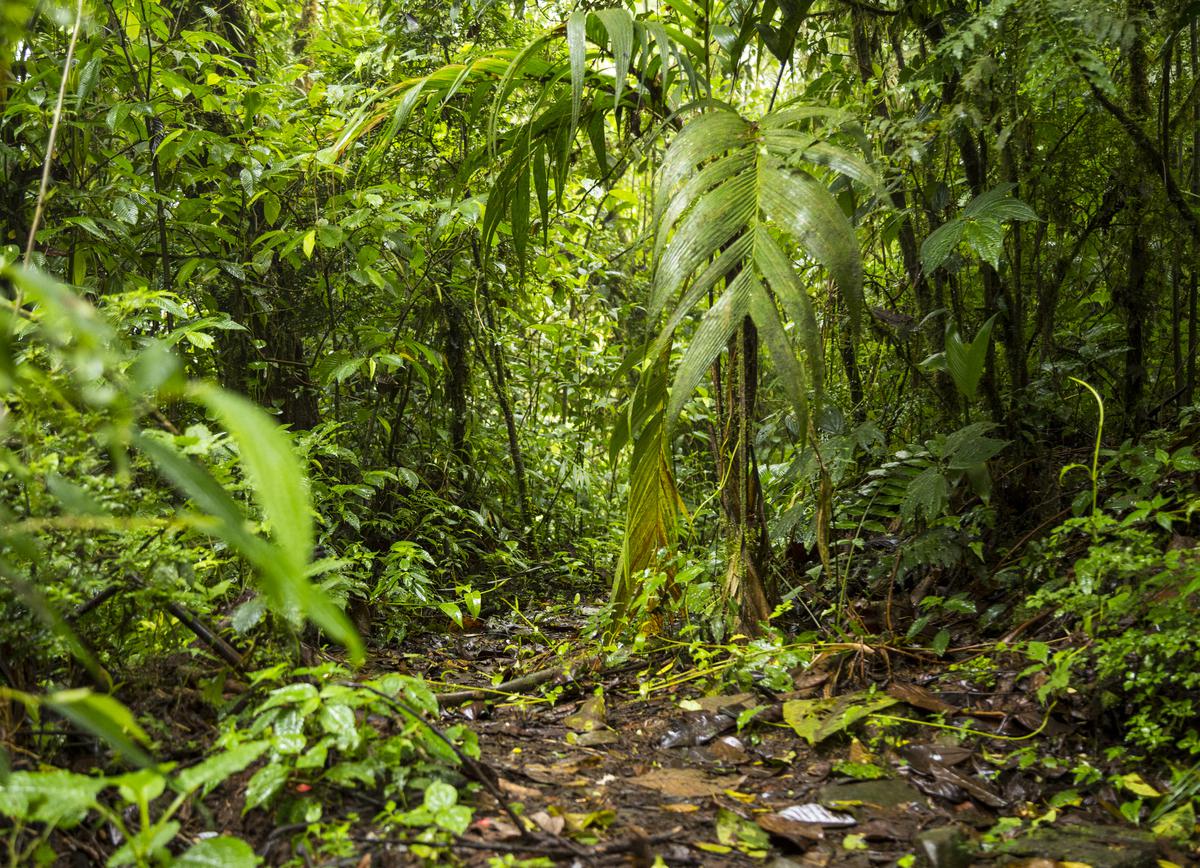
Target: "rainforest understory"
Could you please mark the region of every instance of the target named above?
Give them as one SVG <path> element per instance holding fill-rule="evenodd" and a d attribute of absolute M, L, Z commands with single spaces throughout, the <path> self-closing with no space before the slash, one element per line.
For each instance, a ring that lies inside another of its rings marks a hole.
<path fill-rule="evenodd" d="M 1200 863 L 1200 394 L 1200 4 L 1179 0 L 657 0 L 599 3 L 504 0 L 217 0 L 6 0 L 0 8 L 0 861 L 21 865 L 691 865 L 1170 868 Z"/>

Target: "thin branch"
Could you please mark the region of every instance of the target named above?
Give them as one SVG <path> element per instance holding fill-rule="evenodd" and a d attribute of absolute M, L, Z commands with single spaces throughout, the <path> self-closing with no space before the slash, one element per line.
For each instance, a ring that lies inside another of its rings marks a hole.
<path fill-rule="evenodd" d="M 1159 170 L 1156 173 L 1163 182 L 1168 199 L 1185 223 L 1195 232 L 1200 232 L 1200 222 L 1181 191 L 1165 159 L 1153 141 L 1137 122 L 1119 105 L 1114 102 L 1086 76 L 1084 77 L 1094 97 L 1117 121 L 1146 159 Z"/>
<path fill-rule="evenodd" d="M 68 77 L 82 21 L 83 0 L 78 0 L 75 19 L 66 56 L 47 146 L 33 220 L 30 228 L 23 260 L 25 265 L 29 265 L 34 247 L 37 232 L 43 213 L 50 178 L 53 156 L 64 103 Z M 18 285 L 16 307 L 22 307 L 22 290 Z"/>

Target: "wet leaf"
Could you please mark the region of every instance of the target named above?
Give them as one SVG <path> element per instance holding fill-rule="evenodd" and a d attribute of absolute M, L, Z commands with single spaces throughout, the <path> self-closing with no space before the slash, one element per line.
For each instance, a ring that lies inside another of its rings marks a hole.
<path fill-rule="evenodd" d="M 886 687 L 888 695 L 911 706 L 935 713 L 953 714 L 960 710 L 955 706 L 946 702 L 926 688 L 906 682 L 893 682 Z"/>
<path fill-rule="evenodd" d="M 833 764 L 833 772 L 860 780 L 874 780 L 883 778 L 888 776 L 888 771 L 876 764 L 867 762 L 840 761 Z"/>
<path fill-rule="evenodd" d="M 229 836 L 221 836 L 200 841 L 194 845 L 174 860 L 173 864 L 179 868 L 250 868 L 259 864 L 261 860 L 256 855 L 250 845 L 241 839 Z"/>
<path fill-rule="evenodd" d="M 251 778 L 246 787 L 244 813 L 263 804 L 275 795 L 286 781 L 289 773 L 287 767 L 277 764 L 270 764 L 261 769 Z"/>
<path fill-rule="evenodd" d="M 697 746 L 707 744 L 715 737 L 736 727 L 737 719 L 733 716 L 725 713 L 699 712 L 690 715 L 682 721 L 673 723 L 659 742 L 659 747 L 666 748 Z"/>
<path fill-rule="evenodd" d="M 813 746 L 829 737 L 842 731 L 871 714 L 896 704 L 897 700 L 889 695 L 873 695 L 862 691 L 843 695 L 834 699 L 799 699 L 785 702 L 783 706 L 783 718 L 798 734 Z"/>
<path fill-rule="evenodd" d="M 737 814 L 725 808 L 720 808 L 715 822 L 717 838 L 720 843 L 741 848 L 764 849 L 769 846 L 769 839 L 767 833 L 757 823 L 743 818 Z"/>
<path fill-rule="evenodd" d="M 1196 821 L 1196 814 L 1192 802 L 1188 801 L 1182 806 L 1164 815 L 1153 824 L 1152 829 L 1155 834 L 1161 837 L 1182 840 L 1190 838 L 1195 833 Z"/>
<path fill-rule="evenodd" d="M 1147 797 L 1157 797 L 1161 795 L 1155 788 L 1150 785 L 1136 772 L 1132 772 L 1121 776 L 1118 780 L 1121 785 L 1127 790 L 1138 796 Z"/>
<path fill-rule="evenodd" d="M 606 724 L 606 710 L 603 696 L 594 696 L 584 701 L 575 713 L 566 717 L 563 722 L 568 727 L 578 732 L 590 732 L 604 728 Z"/>
<path fill-rule="evenodd" d="M 777 813 L 758 814 L 755 819 L 758 825 L 771 834 L 787 839 L 801 849 L 805 849 L 824 837 L 823 829 L 820 825 L 789 819 Z"/>
<path fill-rule="evenodd" d="M 809 803 L 790 806 L 778 812 L 778 816 L 789 821 L 824 827 L 844 827 L 856 825 L 855 818 L 847 814 L 834 812 L 817 803 Z"/>
<path fill-rule="evenodd" d="M 702 770 L 693 768 L 681 769 L 655 769 L 628 780 L 635 785 L 654 790 L 670 797 L 681 798 L 692 798 L 710 796 L 732 787 L 740 781 L 740 777 L 730 776 L 708 777 Z"/>

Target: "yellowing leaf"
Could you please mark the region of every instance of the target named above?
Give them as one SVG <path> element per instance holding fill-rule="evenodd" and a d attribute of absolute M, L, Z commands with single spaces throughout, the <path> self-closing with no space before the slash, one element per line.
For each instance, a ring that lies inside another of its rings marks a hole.
<path fill-rule="evenodd" d="M 727 846 L 708 842 L 696 842 L 695 847 L 706 852 L 717 854 L 727 854 L 732 852 L 732 848 Z"/>
<path fill-rule="evenodd" d="M 305 235 L 303 239 L 302 246 L 304 253 L 307 258 L 311 258 L 315 249 L 316 237 L 316 230 L 311 228 Z"/>
<path fill-rule="evenodd" d="M 1118 779 L 1123 787 L 1136 795 L 1144 797 L 1157 797 L 1161 795 L 1155 788 L 1149 785 L 1138 773 L 1134 772 L 1123 775 Z"/>
<path fill-rule="evenodd" d="M 878 711 L 895 704 L 897 700 L 885 694 L 869 695 L 865 690 L 830 699 L 802 699 L 785 702 L 783 708 L 783 717 L 795 732 L 811 744 L 816 744 L 833 735 L 844 730 L 856 722 Z"/>
<path fill-rule="evenodd" d="M 754 802 L 756 798 L 755 794 L 751 793 L 744 793 L 729 789 L 725 789 L 724 793 L 731 798 L 746 804 Z"/>

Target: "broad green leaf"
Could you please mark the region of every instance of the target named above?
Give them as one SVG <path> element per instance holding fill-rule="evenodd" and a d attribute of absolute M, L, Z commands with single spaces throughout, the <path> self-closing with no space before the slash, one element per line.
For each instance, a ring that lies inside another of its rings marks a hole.
<path fill-rule="evenodd" d="M 178 773 L 177 782 L 181 789 L 188 792 L 199 790 L 207 791 L 231 776 L 243 770 L 257 759 L 269 746 L 268 740 L 257 740 L 241 744 L 207 758 L 198 764 Z"/>
<path fill-rule="evenodd" d="M 344 704 L 336 703 L 327 703 L 322 705 L 318 714 L 318 719 L 325 732 L 333 736 L 337 741 L 339 750 L 350 750 L 356 747 L 359 741 L 359 735 L 357 723 L 353 709 Z"/>
<path fill-rule="evenodd" d="M 922 244 L 920 251 L 923 269 L 928 275 L 939 268 L 954 251 L 962 240 L 964 223 L 960 218 L 954 218 L 936 229 Z"/>
<path fill-rule="evenodd" d="M 949 502 L 949 483 L 939 468 L 931 465 L 911 480 L 906 487 L 904 498 L 901 504 L 900 514 L 902 521 L 908 522 L 917 517 L 919 513 L 923 514 L 926 520 L 932 520 L 942 515 Z"/>
<path fill-rule="evenodd" d="M 128 708 L 112 697 L 85 689 L 72 689 L 47 695 L 42 701 L 44 705 L 107 743 L 131 763 L 142 766 L 152 765 L 153 761 L 140 745 L 149 745 L 149 738 Z"/>
<path fill-rule="evenodd" d="M 251 777 L 246 786 L 244 813 L 262 805 L 275 796 L 285 783 L 289 775 L 288 767 L 279 763 L 272 763 L 263 767 Z"/>
<path fill-rule="evenodd" d="M 15 820 L 42 823 L 52 827 L 70 828 L 82 821 L 94 805 L 98 794 L 109 784 L 105 778 L 87 776 L 60 769 L 53 769 L 45 772 L 13 771 L 0 788 L 0 814 Z"/>
<path fill-rule="evenodd" d="M 993 315 L 984 324 L 971 343 L 964 343 L 955 328 L 951 325 L 947 331 L 945 341 L 945 360 L 949 373 L 959 391 L 970 400 L 974 400 L 986 365 L 988 343 L 997 315 Z"/>
<path fill-rule="evenodd" d="M 173 865 L 177 868 L 253 868 L 262 862 L 248 843 L 232 836 L 220 836 L 199 841 L 175 859 Z"/>
<path fill-rule="evenodd" d="M 451 785 L 441 781 L 434 781 L 426 788 L 424 798 L 424 806 L 435 815 L 457 804 L 458 798 L 457 790 Z"/>
<path fill-rule="evenodd" d="M 128 803 L 134 805 L 145 805 L 158 798 L 165 791 L 167 781 L 165 775 L 156 769 L 146 768 L 112 779 L 111 783 L 117 786 L 120 796 Z"/>
<path fill-rule="evenodd" d="M 989 218 L 968 219 L 963 225 L 963 241 L 983 260 L 998 270 L 1003 249 L 1003 227 L 1001 223 Z"/>
<path fill-rule="evenodd" d="M 830 699 L 803 699 L 786 701 L 783 706 L 783 718 L 796 732 L 812 746 L 842 731 L 870 715 L 896 704 L 897 700 L 885 694 L 872 695 L 864 690 Z"/>

